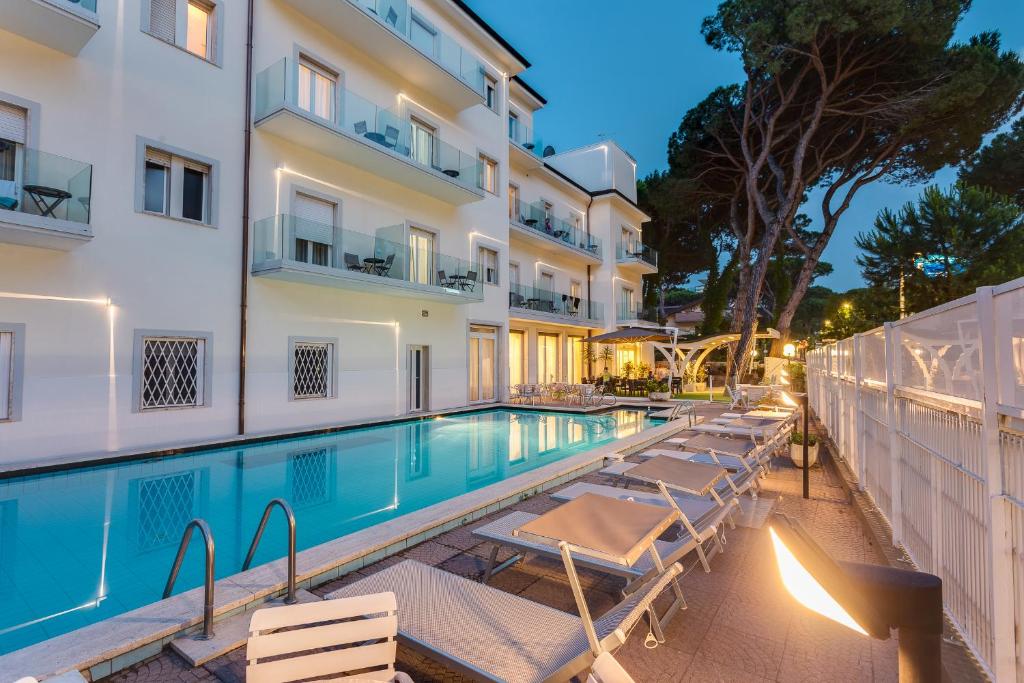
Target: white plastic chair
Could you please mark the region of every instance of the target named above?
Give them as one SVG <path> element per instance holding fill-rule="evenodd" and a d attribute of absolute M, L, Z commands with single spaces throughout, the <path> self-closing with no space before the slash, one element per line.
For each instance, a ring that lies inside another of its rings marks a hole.
<path fill-rule="evenodd" d="M 351 675 L 353 680 L 395 683 L 413 683 L 406 674 L 395 671 L 397 620 L 397 606 L 395 594 L 390 591 L 374 594 L 261 609 L 256 611 L 251 618 L 246 653 L 246 680 L 250 683 L 277 683 L 317 677 Z"/>

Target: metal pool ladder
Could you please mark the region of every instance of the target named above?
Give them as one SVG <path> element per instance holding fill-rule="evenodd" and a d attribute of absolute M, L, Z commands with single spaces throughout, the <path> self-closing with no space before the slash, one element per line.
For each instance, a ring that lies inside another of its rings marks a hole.
<path fill-rule="evenodd" d="M 205 546 L 204 612 L 203 619 L 203 630 L 201 635 L 195 637 L 203 641 L 213 637 L 214 578 L 215 554 L 214 540 L 210 528 L 204 519 L 196 518 L 190 521 L 184 530 L 181 542 L 163 594 L 164 599 L 170 597 L 175 582 L 179 572 L 193 532 L 195 528 L 199 529 L 204 538 Z"/>
<path fill-rule="evenodd" d="M 261 539 L 274 506 L 279 506 L 286 517 L 288 536 L 288 568 L 287 591 L 284 600 L 284 604 L 293 604 L 297 602 L 296 593 L 296 526 L 295 517 L 291 507 L 283 498 L 275 498 L 268 503 L 264 510 L 260 523 L 251 543 L 245 560 L 242 566 L 242 571 L 248 570 L 254 557 L 255 552 Z"/>

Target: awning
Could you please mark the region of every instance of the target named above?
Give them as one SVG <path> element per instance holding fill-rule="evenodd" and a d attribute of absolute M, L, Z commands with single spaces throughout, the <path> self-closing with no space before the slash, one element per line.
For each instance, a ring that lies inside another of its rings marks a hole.
<path fill-rule="evenodd" d="M 647 328 L 631 327 L 586 338 L 582 338 L 580 342 L 591 343 L 620 344 L 626 344 L 644 342 L 673 343 L 673 336 L 660 330 Z"/>

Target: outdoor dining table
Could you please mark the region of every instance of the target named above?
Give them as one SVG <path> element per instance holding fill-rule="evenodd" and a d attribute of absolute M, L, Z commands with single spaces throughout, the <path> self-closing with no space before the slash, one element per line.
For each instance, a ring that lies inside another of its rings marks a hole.
<path fill-rule="evenodd" d="M 548 545 L 559 549 L 580 614 L 586 625 L 591 623 L 589 612 L 572 558 L 573 553 L 631 567 L 648 552 L 659 575 L 666 569 L 654 543 L 658 538 L 680 520 L 680 512 L 674 507 L 652 505 L 602 496 L 591 493 L 584 494 L 534 519 L 513 531 L 513 535 L 537 544 Z M 672 584 L 676 599 L 661 619 L 653 619 L 652 627 L 660 630 L 685 603 L 681 588 L 674 578 Z"/>
<path fill-rule="evenodd" d="M 54 217 L 54 212 L 63 202 L 72 197 L 72 194 L 64 190 L 57 188 L 39 185 L 24 185 L 23 188 L 26 193 L 30 195 L 43 217 Z"/>
<path fill-rule="evenodd" d="M 368 273 L 373 273 L 375 269 L 384 264 L 385 263 L 385 259 L 370 257 L 366 258 L 363 258 L 364 271 Z"/>

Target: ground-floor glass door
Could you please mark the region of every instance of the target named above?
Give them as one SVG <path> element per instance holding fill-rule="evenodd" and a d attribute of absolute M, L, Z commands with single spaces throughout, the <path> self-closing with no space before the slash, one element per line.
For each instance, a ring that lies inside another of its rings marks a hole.
<path fill-rule="evenodd" d="M 469 348 L 469 402 L 493 401 L 496 397 L 495 393 L 497 365 L 496 360 L 497 338 L 497 329 L 492 327 L 472 325 L 470 329 Z"/>
<path fill-rule="evenodd" d="M 571 383 L 577 384 L 581 383 L 584 370 L 583 365 L 583 336 L 567 336 L 567 381 Z"/>
<path fill-rule="evenodd" d="M 429 347 L 420 345 L 410 345 L 408 363 L 409 385 L 409 412 L 416 412 L 428 410 L 429 360 Z"/>
<path fill-rule="evenodd" d="M 539 333 L 537 345 L 537 381 L 542 384 L 558 382 L 560 377 L 558 367 L 558 350 L 559 336 L 555 334 Z"/>

